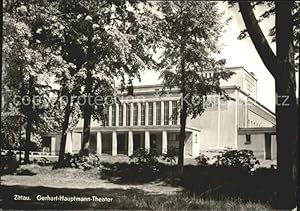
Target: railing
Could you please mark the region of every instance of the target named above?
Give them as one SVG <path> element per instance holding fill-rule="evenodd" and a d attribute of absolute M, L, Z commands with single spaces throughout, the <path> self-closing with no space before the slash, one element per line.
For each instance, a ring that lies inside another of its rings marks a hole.
<path fill-rule="evenodd" d="M 46 152 L 30 151 L 29 153 L 30 157 L 42 157 L 40 156 L 47 157 L 53 157 L 57 156 L 54 154 L 56 153 Z M 18 156 L 20 153 L 20 151 L 18 150 L 11 150 L 11 151 L 13 154 Z M 7 154 L 9 150 L 1 150 L 1 155 L 5 155 Z M 21 155 L 22 157 L 26 154 L 25 153 L 24 151 L 21 151 Z"/>

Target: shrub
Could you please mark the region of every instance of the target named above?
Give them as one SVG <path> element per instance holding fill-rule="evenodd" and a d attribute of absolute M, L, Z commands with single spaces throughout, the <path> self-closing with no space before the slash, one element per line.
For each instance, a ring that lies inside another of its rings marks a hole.
<path fill-rule="evenodd" d="M 17 168 L 19 167 L 19 163 L 16 158 L 16 155 L 10 151 L 7 151 L 9 152 L 5 155 L 1 155 L 1 174 L 9 174 L 14 173 Z"/>
<path fill-rule="evenodd" d="M 197 163 L 197 165 L 202 166 L 207 166 L 208 165 L 209 157 L 205 155 L 200 153 L 198 157 L 195 158 L 195 159 Z"/>
<path fill-rule="evenodd" d="M 176 160 L 176 157 L 178 157 L 178 148 L 174 147 L 170 147 L 167 149 L 167 153 L 163 154 L 163 158 L 162 159 L 167 161 L 172 167 L 174 161 L 175 164 Z"/>
<path fill-rule="evenodd" d="M 248 171 L 252 170 L 253 169 L 255 165 L 259 165 L 259 162 L 255 157 L 252 150 L 233 150 L 229 148 L 225 150 L 218 155 L 216 155 L 213 157 L 217 160 L 214 162 L 214 165 L 219 166 L 231 167 L 244 169 Z"/>
<path fill-rule="evenodd" d="M 37 162 L 38 165 L 43 166 L 47 166 L 51 165 L 51 161 L 45 157 L 41 157 Z"/>
<path fill-rule="evenodd" d="M 60 168 L 76 168 L 80 169 L 87 170 L 94 168 L 100 167 L 101 163 L 100 162 L 100 158 L 98 155 L 92 154 L 87 155 L 83 153 L 79 152 L 78 154 L 72 154 L 68 153 L 66 154 L 62 163 L 57 163 L 57 165 L 53 167 Z"/>
<path fill-rule="evenodd" d="M 150 152 L 144 149 L 137 149 L 130 157 L 130 162 L 131 160 L 130 167 L 130 174 L 134 174 L 136 178 L 137 181 L 146 181 L 154 179 L 158 175 L 160 168 L 160 166 L 157 158 L 158 156 L 156 152 L 150 150 Z"/>

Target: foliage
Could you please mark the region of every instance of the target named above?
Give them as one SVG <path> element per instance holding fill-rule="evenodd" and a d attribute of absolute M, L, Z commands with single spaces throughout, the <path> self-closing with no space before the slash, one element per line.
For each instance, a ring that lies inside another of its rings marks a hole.
<path fill-rule="evenodd" d="M 1 155 L 1 174 L 10 174 L 14 172 L 19 166 L 19 162 L 17 160 L 16 156 L 13 152 L 9 151 L 8 152 L 6 155 Z"/>
<path fill-rule="evenodd" d="M 178 157 L 178 148 L 174 147 L 170 146 L 172 147 L 168 147 L 167 151 L 168 152 L 163 154 L 163 158 L 161 159 L 165 160 L 170 163 L 171 167 L 176 161 L 176 157 Z"/>
<path fill-rule="evenodd" d="M 181 169 L 183 169 L 184 146 L 186 119 L 190 116 L 194 118 L 203 113 L 205 108 L 204 104 L 208 94 L 227 95 L 220 87 L 220 79 L 227 79 L 231 76 L 230 72 L 224 70 L 225 59 L 216 60 L 216 55 L 220 53 L 220 48 L 218 41 L 222 33 L 224 24 L 220 21 L 222 16 L 218 11 L 216 2 L 204 1 L 164 1 L 158 3 L 158 10 L 161 14 L 157 19 L 157 36 L 161 37 L 160 42 L 160 47 L 162 52 L 158 62 L 158 68 L 163 85 L 162 94 L 168 89 L 178 88 L 181 95 L 181 99 L 179 103 L 180 111 L 180 126 L 178 164 Z M 211 73 L 209 78 L 206 76 L 208 72 Z"/>
<path fill-rule="evenodd" d="M 209 157 L 201 153 L 200 153 L 198 157 L 195 158 L 196 162 L 197 160 L 197 165 L 204 166 L 208 165 Z"/>
<path fill-rule="evenodd" d="M 54 168 L 76 168 L 80 169 L 87 170 L 100 167 L 101 163 L 100 162 L 100 158 L 98 155 L 94 154 L 85 155 L 85 154 L 80 152 L 76 154 L 71 154 L 69 153 L 65 154 L 64 159 L 61 163 L 56 163 L 58 164 L 54 165 Z"/>
<path fill-rule="evenodd" d="M 252 150 L 234 150 L 229 148 L 225 150 L 219 154 L 214 156 L 214 160 L 215 158 L 216 160 L 213 165 L 220 166 L 229 167 L 240 168 L 244 169 L 248 171 L 252 170 L 256 165 L 259 165 L 259 162 L 255 157 Z"/>
<path fill-rule="evenodd" d="M 132 155 L 130 156 L 131 166 L 131 170 L 130 174 L 135 175 L 137 181 L 141 180 L 142 181 L 154 179 L 158 174 L 160 169 L 160 165 L 157 159 L 158 155 L 155 151 L 151 151 L 151 149 L 149 153 L 147 150 L 143 149 L 139 149 L 134 151 Z"/>

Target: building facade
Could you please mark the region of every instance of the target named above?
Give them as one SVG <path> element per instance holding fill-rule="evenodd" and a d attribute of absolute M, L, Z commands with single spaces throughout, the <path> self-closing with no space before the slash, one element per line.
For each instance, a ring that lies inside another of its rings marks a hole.
<path fill-rule="evenodd" d="M 235 73 L 228 81 L 221 81 L 221 86 L 232 99 L 226 100 L 218 95 L 209 95 L 205 104 L 205 110 L 203 114 L 193 119 L 188 117 L 186 127 L 185 152 L 185 157 L 197 157 L 201 152 L 210 151 L 217 151 L 228 147 L 236 149 L 251 149 L 260 156 L 268 159 L 267 153 L 276 146 L 276 138 L 274 138 L 275 114 L 256 101 L 257 91 L 257 81 L 254 75 L 241 67 L 233 67 L 227 69 Z M 169 147 L 178 147 L 178 142 L 180 127 L 179 123 L 178 106 L 181 96 L 178 90 L 174 89 L 167 91 L 164 95 L 160 95 L 161 85 L 135 86 L 133 96 L 122 93 L 118 93 L 119 102 L 107 106 L 106 111 L 107 116 L 106 121 L 100 122 L 92 121 L 91 126 L 91 136 L 89 144 L 89 148 L 91 152 L 101 154 L 109 154 L 114 156 L 120 154 L 131 155 L 137 148 L 153 149 L 160 153 L 166 153 Z M 82 140 L 83 120 L 80 120 L 77 126 L 67 134 L 66 152 L 77 153 L 81 148 Z M 52 151 L 58 155 L 60 143 L 60 134 L 52 134 L 46 138 Z M 211 73 L 207 72 L 203 75 L 209 78 Z M 275 152 L 273 149 L 272 156 L 274 157 Z M 270 143 L 265 141 L 268 140 L 270 135 Z"/>

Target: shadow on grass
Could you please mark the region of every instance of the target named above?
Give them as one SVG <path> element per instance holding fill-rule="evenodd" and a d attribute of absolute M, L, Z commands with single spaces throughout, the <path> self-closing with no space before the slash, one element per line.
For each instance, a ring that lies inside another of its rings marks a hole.
<path fill-rule="evenodd" d="M 265 203 L 274 204 L 274 200 L 276 192 L 277 176 L 276 169 L 270 169 L 264 168 L 258 169 L 254 172 L 250 173 L 242 169 L 239 169 L 227 167 L 205 166 L 197 166 L 189 165 L 184 167 L 184 174 L 179 174 L 176 166 L 169 166 L 161 163 L 159 173 L 150 177 L 145 172 L 138 174 L 135 166 L 127 163 L 117 163 L 113 164 L 109 163 L 103 163 L 103 168 L 101 172 L 101 178 L 107 179 L 111 182 L 118 184 L 126 184 L 147 183 L 151 181 L 162 181 L 167 184 L 176 187 L 182 187 L 191 195 L 196 195 L 202 198 L 221 200 L 225 198 L 239 198 L 245 201 L 260 201 Z"/>

